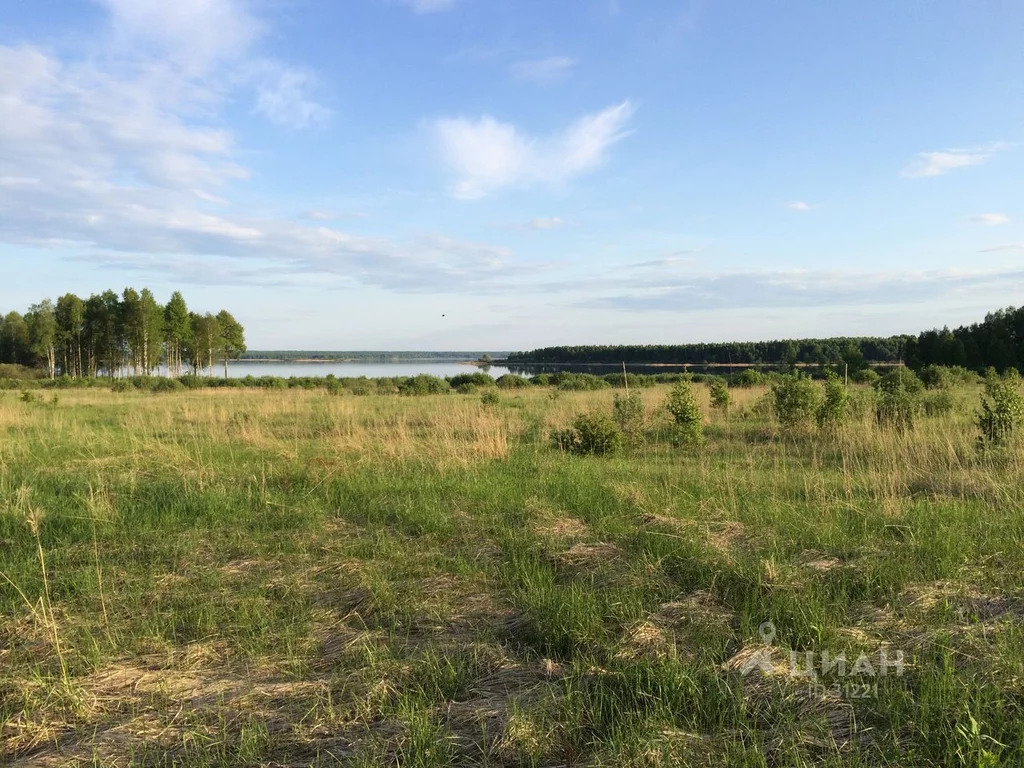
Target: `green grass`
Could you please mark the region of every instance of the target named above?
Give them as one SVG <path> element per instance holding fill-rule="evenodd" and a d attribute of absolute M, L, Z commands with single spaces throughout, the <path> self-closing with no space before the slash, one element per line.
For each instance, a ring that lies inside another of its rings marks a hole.
<path fill-rule="evenodd" d="M 668 388 L 643 389 L 649 440 L 611 456 L 579 457 L 552 449 L 547 434 L 595 407 L 611 413 L 612 392 L 510 391 L 495 404 L 470 395 L 336 397 L 318 391 L 62 392 L 58 403 L 0 398 L 0 765 L 90 765 L 615 766 L 988 766 L 1017 764 L 1024 749 L 1024 455 L 1019 445 L 980 453 L 974 446 L 975 388 L 957 391 L 954 411 L 924 418 L 905 435 L 878 429 L 868 413 L 837 430 L 787 438 L 753 406 L 764 390 L 737 390 L 728 413 L 709 409 L 706 387 L 696 387 L 708 424 L 703 448 L 673 447 L 663 404 Z M 871 683 L 870 695 L 825 693 L 786 673 L 739 674 L 740 663 L 760 647 L 759 626 L 774 623 L 774 663 L 788 665 L 789 651 L 876 656 L 880 649 L 905 653 L 904 674 L 860 680 L 831 677 L 822 684 Z"/>

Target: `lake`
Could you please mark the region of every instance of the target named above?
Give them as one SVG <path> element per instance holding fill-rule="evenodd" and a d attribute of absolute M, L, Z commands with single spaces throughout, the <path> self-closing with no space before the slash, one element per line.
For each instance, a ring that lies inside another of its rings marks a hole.
<path fill-rule="evenodd" d="M 496 378 L 509 373 L 509 368 L 500 366 L 492 366 L 485 368 L 459 362 L 409 361 L 390 363 L 332 362 L 278 362 L 234 361 L 229 364 L 229 378 L 236 378 L 269 376 L 286 378 L 293 377 L 325 377 L 332 374 L 340 378 L 383 378 L 412 376 L 423 374 L 444 377 L 477 372 L 484 372 Z M 223 366 L 214 368 L 213 375 L 223 375 Z"/>

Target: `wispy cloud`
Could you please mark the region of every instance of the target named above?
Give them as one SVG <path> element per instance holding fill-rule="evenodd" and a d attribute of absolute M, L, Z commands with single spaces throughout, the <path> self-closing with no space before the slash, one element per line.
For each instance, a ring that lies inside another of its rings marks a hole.
<path fill-rule="evenodd" d="M 787 204 L 787 208 L 794 211 L 806 212 L 811 210 L 812 206 L 808 203 L 804 201 L 794 201 Z"/>
<path fill-rule="evenodd" d="M 1006 224 L 1009 223 L 1009 217 L 1003 213 L 983 213 L 971 215 L 967 218 L 971 222 L 989 226 Z"/>
<path fill-rule="evenodd" d="M 994 142 L 989 144 L 971 148 L 949 149 L 939 151 L 919 153 L 915 160 L 905 166 L 901 173 L 904 177 L 913 178 L 920 178 L 940 176 L 956 169 L 980 165 L 989 161 L 994 155 L 1008 147 L 1007 142 Z"/>
<path fill-rule="evenodd" d="M 554 56 L 546 58 L 523 60 L 515 62 L 510 66 L 509 70 L 512 77 L 518 80 L 539 83 L 551 83 L 563 81 L 570 76 L 578 63 L 575 59 L 567 56 Z"/>
<path fill-rule="evenodd" d="M 1014 252 L 1024 252 L 1024 242 L 1019 242 L 1015 243 L 1007 243 L 982 249 L 977 252 L 981 253 Z"/>
<path fill-rule="evenodd" d="M 655 311 L 684 312 L 707 309 L 860 306 L 910 302 L 1024 290 L 1024 268 L 1005 270 L 943 270 L 904 272 L 893 271 L 869 272 L 807 270 L 720 273 L 716 274 L 678 273 L 673 275 L 659 274 L 655 280 L 641 273 L 621 281 L 619 289 L 595 298 L 580 299 L 579 306 L 643 312 Z"/>
<path fill-rule="evenodd" d="M 437 120 L 433 127 L 441 158 L 457 178 L 451 190 L 455 196 L 462 199 L 478 199 L 505 188 L 543 183 L 563 183 L 600 166 L 605 160 L 609 149 L 628 134 L 627 126 L 634 112 L 634 105 L 628 100 L 600 112 L 582 117 L 561 133 L 553 136 L 537 137 L 525 134 L 511 124 L 501 122 L 490 116 L 475 119 L 451 118 Z"/>

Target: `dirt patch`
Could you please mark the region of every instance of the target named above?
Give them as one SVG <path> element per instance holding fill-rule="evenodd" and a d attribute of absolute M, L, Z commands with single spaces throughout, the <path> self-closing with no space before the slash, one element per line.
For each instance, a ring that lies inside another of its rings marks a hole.
<path fill-rule="evenodd" d="M 585 566 L 605 564 L 620 560 L 623 554 L 622 550 L 614 544 L 606 542 L 580 543 L 574 545 L 566 551 L 558 554 L 556 558 L 560 564 L 577 568 Z"/>

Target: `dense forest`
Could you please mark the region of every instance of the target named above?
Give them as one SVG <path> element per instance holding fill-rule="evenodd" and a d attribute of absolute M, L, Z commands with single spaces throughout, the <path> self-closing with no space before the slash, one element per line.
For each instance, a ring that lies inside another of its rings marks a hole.
<path fill-rule="evenodd" d="M 166 305 L 160 304 L 148 289 L 127 288 L 119 295 L 111 290 L 83 299 L 73 294 L 62 295 L 55 303 L 48 298 L 31 307 L 23 316 L 14 310 L 0 317 L 0 363 L 43 368 L 51 378 L 65 376 L 73 378 L 128 375 L 149 375 L 163 366 L 170 375 L 181 376 L 187 370 L 193 373 L 212 369 L 215 363 L 223 362 L 226 374 L 228 360 L 237 358 L 246 350 L 244 328 L 228 311 L 200 314 L 190 311 L 181 293 L 175 292 Z"/>
<path fill-rule="evenodd" d="M 632 363 L 785 365 L 846 363 L 855 369 L 869 363 L 890 363 L 903 361 L 915 368 L 930 364 L 956 365 L 979 370 L 991 366 L 1001 370 L 1024 365 L 1024 308 L 1016 309 L 1012 307 L 988 314 L 983 322 L 957 328 L 926 331 L 917 336 L 865 337 L 783 340 L 755 342 L 705 343 L 674 345 L 564 346 L 512 353 L 507 357 L 510 364 Z"/>

